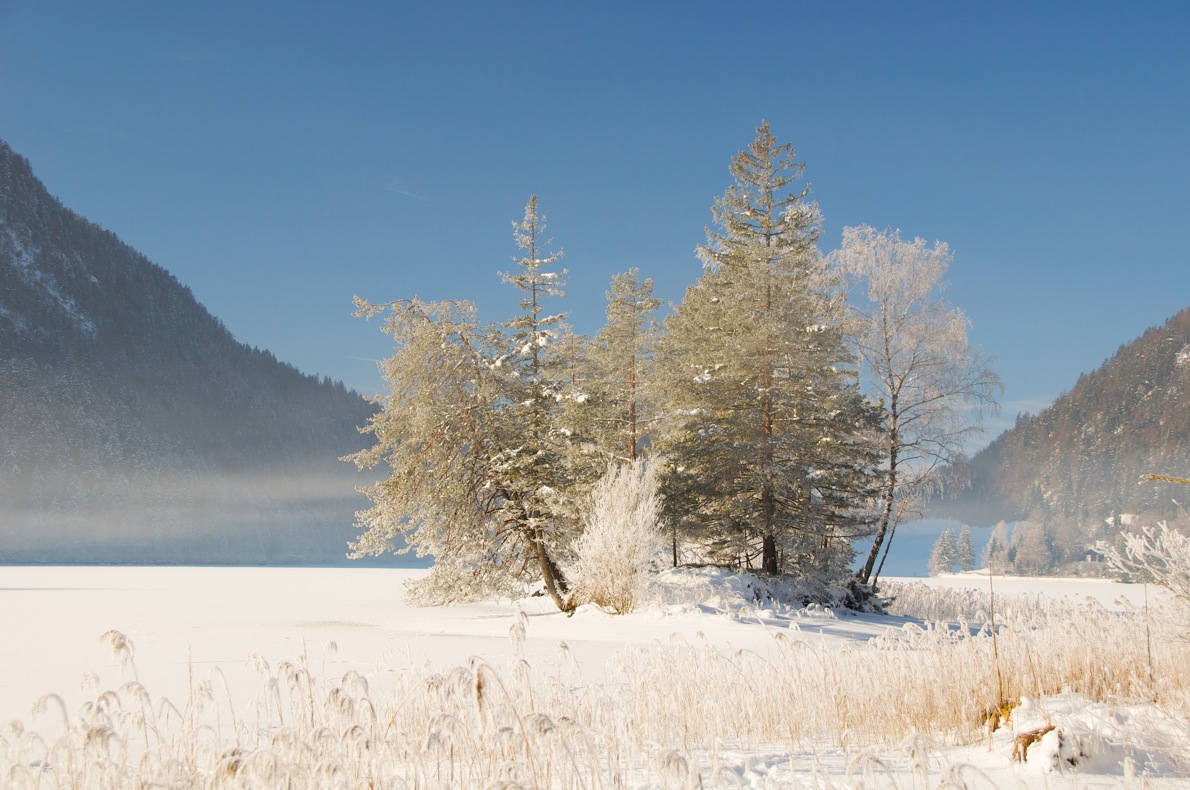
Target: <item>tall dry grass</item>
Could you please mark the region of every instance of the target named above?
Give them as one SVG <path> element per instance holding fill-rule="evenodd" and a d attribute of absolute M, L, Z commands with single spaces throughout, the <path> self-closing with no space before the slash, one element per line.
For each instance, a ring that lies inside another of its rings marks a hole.
<path fill-rule="evenodd" d="M 803 754 L 830 747 L 900 744 L 913 732 L 942 745 L 981 740 L 986 710 L 999 701 L 989 627 L 970 606 L 949 622 L 896 624 L 881 636 L 841 648 L 792 628 L 774 632 L 775 648 L 766 654 L 727 650 L 704 639 L 675 639 L 621 652 L 600 682 L 587 680 L 562 644 L 556 661 L 533 664 L 522 657 L 498 668 L 478 660 L 456 667 L 324 677 L 304 658 L 274 666 L 252 657 L 261 682 L 254 700 L 232 699 L 218 671 L 195 682 L 183 704 L 152 697 L 136 678 L 132 645 L 118 633 L 104 637 L 129 668 L 130 680 L 118 689 L 96 692 L 94 699 L 72 714 L 54 694 L 45 697 L 33 725 L 61 722 L 61 734 L 48 741 L 18 721 L 0 730 L 0 784 L 6 788 L 243 787 L 680 787 L 733 783 L 739 776 L 724 772 L 717 756 L 727 750 L 763 750 Z M 1110 612 L 1089 603 L 1035 600 L 1007 602 L 997 612 L 1000 670 L 1009 698 L 1071 692 L 1102 701 L 1143 700 L 1182 722 L 1190 712 L 1190 655 L 1184 642 L 1161 638 L 1153 645 L 1151 673 L 1139 612 Z M 523 644 L 527 620 L 520 616 L 509 627 L 514 646 Z"/>

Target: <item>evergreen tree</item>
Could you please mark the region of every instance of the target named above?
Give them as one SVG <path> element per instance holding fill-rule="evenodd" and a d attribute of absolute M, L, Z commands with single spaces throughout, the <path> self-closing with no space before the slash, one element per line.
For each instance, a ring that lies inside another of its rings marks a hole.
<path fill-rule="evenodd" d="M 545 315 L 543 300 L 561 295 L 566 273 L 547 270 L 562 254 L 545 254 L 544 225 L 534 196 L 527 204 L 523 221 L 514 225 L 517 243 L 524 253 L 515 272 L 503 277 L 523 292 L 520 315 L 498 327 L 479 327 L 473 307 L 465 303 L 428 304 L 413 300 L 378 306 L 357 298 L 357 315 L 372 317 L 388 312 L 385 331 L 393 336 L 397 352 L 381 365 L 389 390 L 366 430 L 376 437 L 375 446 L 349 457 L 362 468 L 386 462 L 392 471 L 389 479 L 365 490 L 375 505 L 357 516 L 364 533 L 352 547 L 356 556 L 393 550 L 435 555 L 432 573 L 413 593 L 423 601 L 440 603 L 509 590 L 511 584 L 530 580 L 532 566 L 559 608 L 568 609 L 567 583 L 559 567 L 577 533 L 577 496 L 566 459 L 572 432 L 560 423 L 561 404 L 570 395 L 569 370 L 553 347 L 564 334 L 563 315 Z M 402 536 L 405 548 L 394 544 Z"/>
<path fill-rule="evenodd" d="M 613 276 L 612 289 L 607 294 L 607 323 L 595 337 L 589 352 L 593 388 L 598 395 L 596 427 L 606 452 L 614 458 L 630 463 L 638 459 L 646 427 L 650 423 L 652 408 L 645 389 L 657 336 L 655 312 L 662 300 L 653 297 L 653 283 L 651 279 L 640 280 L 638 269 Z"/>
<path fill-rule="evenodd" d="M 1011 564 L 1009 530 L 1004 521 L 1000 521 L 993 530 L 992 534 L 984 549 L 983 556 L 984 565 L 991 573 L 1004 574 L 1008 572 Z"/>
<path fill-rule="evenodd" d="M 545 217 L 538 214 L 537 195 L 530 196 L 521 222 L 513 224 L 515 241 L 524 254 L 516 261 L 518 269 L 501 277 L 522 292 L 521 314 L 502 325 L 510 345 L 499 361 L 509 403 L 508 409 L 518 437 L 499 450 L 497 461 L 503 468 L 505 517 L 517 525 L 533 548 L 547 592 L 560 608 L 568 608 L 564 597 L 569 588 L 556 559 L 573 539 L 576 528 L 574 507 L 567 504 L 568 485 L 565 458 L 574 432 L 559 423 L 559 403 L 570 396 L 568 359 L 556 353 L 558 343 L 566 334 L 565 313 L 547 314 L 544 308 L 545 299 L 563 296 L 568 270 L 550 271 L 550 267 L 562 258 L 562 251 L 548 252 L 551 241 L 545 237 Z"/>
<path fill-rule="evenodd" d="M 672 461 L 663 483 L 670 520 L 703 546 L 714 560 L 747 564 L 758 557 L 762 571 L 777 574 L 784 554 L 786 567 L 805 573 L 838 573 L 851 559 L 851 538 L 865 530 L 854 504 L 870 493 L 873 456 L 867 436 L 876 419 L 855 389 L 852 360 L 846 350 L 815 243 L 819 235 L 819 213 L 806 188 L 794 189 L 803 172 L 789 144 L 779 144 L 763 123 L 754 142 L 731 161 L 733 183 L 713 207 L 716 230 L 708 230 L 708 243 L 699 249 L 705 272 L 666 322 L 666 335 L 661 342 L 659 379 L 665 393 L 669 423 L 662 442 L 662 454 Z"/>
<path fill-rule="evenodd" d="M 954 532 L 952 527 L 948 525 L 939 536 L 933 547 L 928 565 L 930 574 L 937 575 L 951 572 L 956 562 L 958 551 Z"/>
<path fill-rule="evenodd" d="M 964 524 L 961 530 L 958 538 L 956 560 L 961 571 L 971 571 L 975 569 L 976 565 L 975 553 L 972 541 L 970 525 Z"/>

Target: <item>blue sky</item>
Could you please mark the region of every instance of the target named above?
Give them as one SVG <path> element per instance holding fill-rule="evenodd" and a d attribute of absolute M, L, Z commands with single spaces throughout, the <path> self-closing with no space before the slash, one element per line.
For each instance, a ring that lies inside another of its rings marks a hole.
<path fill-rule="evenodd" d="M 53 194 L 175 274 L 241 340 L 370 394 L 381 386 L 372 361 L 389 350 L 376 325 L 349 317 L 354 292 L 376 301 L 412 296 L 471 299 L 489 321 L 514 313 L 517 295 L 498 281 L 515 252 L 510 226 L 535 192 L 571 273 L 567 308 L 580 332 L 599 328 L 611 274 L 638 266 L 665 299 L 678 300 L 701 270 L 692 250 L 703 241 L 711 203 L 729 185 L 728 163 L 767 118 L 777 136 L 794 144 L 825 217 L 824 252 L 834 248 L 847 225 L 868 224 L 949 242 L 955 254 L 947 297 L 970 316 L 973 341 L 997 361 L 1007 387 L 1001 423 L 1046 404 L 1126 342 L 1190 304 L 1190 255 L 1185 251 L 1190 157 L 1190 3 L 535 3 L 91 2 L 60 0 L 0 0 L 0 137 L 26 157 Z"/>

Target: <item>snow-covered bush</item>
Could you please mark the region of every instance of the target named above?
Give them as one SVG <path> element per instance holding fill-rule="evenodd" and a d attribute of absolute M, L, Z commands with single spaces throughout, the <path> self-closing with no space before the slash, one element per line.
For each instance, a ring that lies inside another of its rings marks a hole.
<path fill-rule="evenodd" d="M 1123 533 L 1123 550 L 1110 546 L 1104 547 L 1105 559 L 1111 567 L 1125 576 L 1140 581 L 1146 581 L 1160 585 L 1170 590 L 1185 604 L 1190 604 L 1190 537 L 1169 527 L 1163 520 L 1157 527 L 1143 527 L 1140 532 Z"/>
<path fill-rule="evenodd" d="M 575 545 L 577 560 L 572 571 L 574 590 L 571 604 L 578 605 L 592 603 L 618 613 L 631 612 L 642 588 L 646 572 L 662 545 L 664 539 L 659 522 L 661 499 L 657 489 L 656 465 L 640 459 L 628 464 L 612 463 L 593 489 L 583 518 L 585 530 Z"/>
<path fill-rule="evenodd" d="M 1099 548 L 1104 553 L 1107 566 L 1129 580 L 1157 584 L 1171 591 L 1178 602 L 1178 610 L 1169 622 L 1185 638 L 1190 639 L 1190 535 L 1179 532 L 1163 520 L 1156 527 L 1144 526 L 1137 532 L 1126 532 L 1121 535 L 1123 547 L 1100 544 Z"/>

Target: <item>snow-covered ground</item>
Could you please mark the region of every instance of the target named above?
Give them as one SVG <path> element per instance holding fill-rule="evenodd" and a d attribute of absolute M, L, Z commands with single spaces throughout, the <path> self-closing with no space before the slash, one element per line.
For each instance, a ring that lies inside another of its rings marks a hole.
<path fill-rule="evenodd" d="M 881 615 L 855 615 L 758 601 L 746 582 L 713 571 L 669 577 L 640 612 L 616 617 L 586 606 L 570 618 L 556 611 L 545 597 L 440 608 L 418 608 L 402 603 L 402 584 L 424 570 L 354 568 L 3 567 L 0 576 L 0 722 L 19 720 L 51 739 L 61 724 L 61 713 L 33 707 L 44 693 L 55 692 L 71 713 L 104 689 L 117 689 L 134 675 L 153 698 L 170 698 L 181 708 L 197 686 L 219 678 L 214 696 L 239 706 L 241 717 L 260 696 L 261 669 L 303 659 L 314 677 L 337 680 L 351 671 L 376 679 L 476 665 L 473 656 L 502 673 L 525 661 L 544 673 L 568 671 L 574 688 L 608 682 L 625 650 L 664 651 L 676 644 L 705 645 L 775 663 L 790 646 L 804 643 L 825 656 L 913 627 L 911 619 Z M 672 745 L 689 749 L 640 768 L 628 785 L 683 786 L 673 760 L 702 756 L 703 780 L 712 784 L 776 787 L 805 783 L 820 786 L 935 786 L 948 777 L 968 786 L 1104 787 L 1134 785 L 1189 787 L 1176 740 L 1187 733 L 1186 720 L 1132 700 L 1093 704 L 1079 695 L 1058 693 L 1019 707 L 1013 727 L 1018 731 L 1047 721 L 1061 725 L 1045 743 L 1034 747 L 1026 764 L 1010 761 L 1013 733 L 1006 727 L 989 739 L 963 743 L 951 733 L 921 733 L 898 744 L 880 746 L 827 743 Z M 1143 588 L 1096 580 L 1007 579 L 995 578 L 997 596 L 1021 592 L 1092 597 L 1110 606 L 1121 600 L 1143 602 Z M 937 586 L 986 588 L 987 576 L 965 574 L 912 582 Z M 134 645 L 134 666 L 124 666 L 101 634 L 117 630 Z M 1064 755 L 1081 745 L 1088 756 L 1076 766 L 1042 755 Z"/>
<path fill-rule="evenodd" d="M 896 585 L 920 583 L 934 589 L 969 591 L 982 594 L 991 592 L 1005 597 L 1034 596 L 1051 599 L 1067 598 L 1077 600 L 1092 600 L 1107 608 L 1120 609 L 1128 606 L 1141 607 L 1147 602 L 1155 604 L 1171 599 L 1168 590 L 1152 585 L 1126 584 L 1104 578 L 994 576 L 990 578 L 986 570 L 946 574 L 925 578 L 902 578 L 890 577 L 882 580 Z"/>

